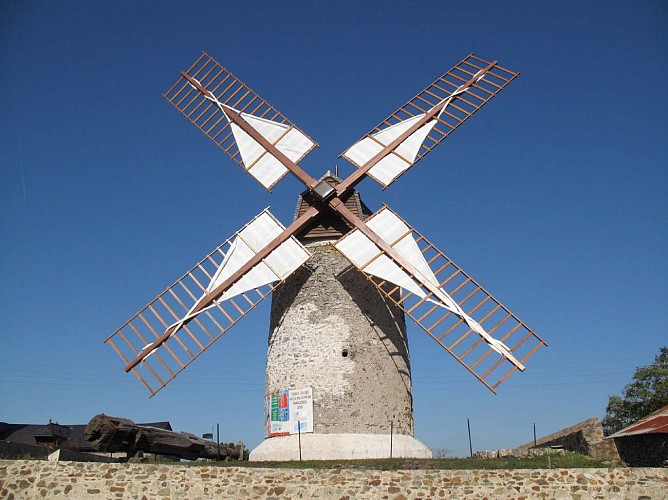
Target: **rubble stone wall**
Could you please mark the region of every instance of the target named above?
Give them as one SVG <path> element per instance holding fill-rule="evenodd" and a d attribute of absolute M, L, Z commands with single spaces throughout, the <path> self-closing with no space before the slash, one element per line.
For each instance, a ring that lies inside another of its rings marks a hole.
<path fill-rule="evenodd" d="M 330 243 L 309 245 L 312 257 L 272 293 L 272 308 L 266 372 L 266 393 L 283 389 L 312 387 L 314 428 L 315 433 L 389 434 L 392 424 L 394 433 L 413 436 L 413 409 L 410 367 L 404 315 L 400 309 L 383 296 L 367 278 L 353 267 Z"/>
<path fill-rule="evenodd" d="M 610 439 L 605 441 L 601 421 L 596 417 L 578 423 L 572 426 L 540 438 L 536 442 L 536 446 L 532 441 L 521 446 L 520 449 L 539 448 L 553 446 L 561 446 L 566 450 L 579 453 L 603 460 L 618 461 L 620 460 L 617 450 L 614 444 Z"/>
<path fill-rule="evenodd" d="M 370 499 L 406 500 L 420 498 L 493 498 L 497 499 L 538 498 L 662 499 L 668 489 L 668 469 L 652 468 L 509 470 L 467 470 L 463 471 L 417 470 L 384 471 L 343 469 L 283 469 L 137 464 L 113 464 L 35 461 L 0 461 L 0 497 L 9 499 L 66 497 L 70 498 L 121 499 L 187 498 L 195 500 L 213 498 L 247 498 L 254 499 L 277 498 Z"/>

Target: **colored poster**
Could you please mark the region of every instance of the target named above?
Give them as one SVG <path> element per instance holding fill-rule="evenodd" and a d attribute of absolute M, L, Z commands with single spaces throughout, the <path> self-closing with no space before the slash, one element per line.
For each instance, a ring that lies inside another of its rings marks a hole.
<path fill-rule="evenodd" d="M 313 432 L 313 401 L 311 388 L 304 388 L 300 389 L 286 389 L 277 391 L 266 395 L 265 402 L 265 437 L 271 437 L 288 435 L 300 432 Z"/>

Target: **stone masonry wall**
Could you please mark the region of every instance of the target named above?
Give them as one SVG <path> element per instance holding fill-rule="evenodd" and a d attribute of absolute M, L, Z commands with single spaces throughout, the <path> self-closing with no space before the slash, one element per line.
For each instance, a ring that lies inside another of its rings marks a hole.
<path fill-rule="evenodd" d="M 395 434 L 413 435 L 413 413 L 410 368 L 404 316 L 401 310 L 388 300 L 329 243 L 309 247 L 314 256 L 274 292 L 267 359 L 266 392 L 290 388 L 313 387 L 314 432 L 319 433 L 354 433 L 389 434 L 392 421 Z"/>
<path fill-rule="evenodd" d="M 536 443 L 538 447 L 546 447 L 552 445 L 561 445 L 565 449 L 587 455 L 589 452 L 589 443 L 593 441 L 600 441 L 604 439 L 602 426 L 598 418 L 594 417 L 578 423 L 574 425 L 543 437 L 539 438 Z M 521 448 L 534 448 L 534 442 L 532 441 L 519 447 Z"/>
<path fill-rule="evenodd" d="M 539 438 L 536 443 L 537 448 L 553 446 L 561 446 L 566 450 L 585 454 L 601 460 L 618 461 L 620 460 L 617 450 L 612 440 L 605 440 L 601 422 L 596 416 L 569 427 L 543 437 Z M 534 448 L 534 442 L 532 441 L 521 446 L 520 449 L 527 449 Z"/>
<path fill-rule="evenodd" d="M 0 497 L 11 500 L 25 498 L 124 499 L 159 499 L 186 498 L 192 500 L 215 498 L 279 499 L 284 498 L 371 499 L 405 500 L 422 498 L 553 499 L 665 499 L 668 488 L 668 469 L 637 468 L 549 470 L 478 470 L 456 471 L 421 470 L 384 471 L 341 469 L 278 469 L 139 464 L 112 464 L 34 461 L 0 461 Z"/>

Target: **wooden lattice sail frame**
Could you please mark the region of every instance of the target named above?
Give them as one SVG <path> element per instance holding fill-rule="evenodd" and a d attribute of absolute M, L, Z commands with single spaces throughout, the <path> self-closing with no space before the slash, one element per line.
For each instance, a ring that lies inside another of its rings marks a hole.
<path fill-rule="evenodd" d="M 378 178 L 369 170 L 367 174 L 386 188 L 439 144 L 516 78 L 520 74 L 499 66 L 496 62 L 485 61 L 471 53 L 451 69 L 382 121 L 355 144 L 365 141 L 375 143 L 380 147 L 385 145 L 377 139 L 379 134 L 401 124 L 415 121 L 414 129 L 418 129 L 433 120 L 433 122 L 416 152 L 414 159 L 406 158 L 395 150 L 390 153 L 405 167 L 388 182 Z M 359 164 L 349 153 L 354 146 L 339 155 L 349 161 L 359 169 L 363 169 L 364 165 Z M 464 85 L 468 90 L 464 93 L 456 92 Z"/>
<path fill-rule="evenodd" d="M 444 349 L 452 355 L 492 392 L 515 371 L 525 369 L 524 363 L 546 342 L 388 207 L 384 207 L 365 221 L 344 204 L 355 186 L 368 175 L 386 188 L 453 132 L 520 74 L 470 54 L 342 153 L 357 169 L 340 183 L 312 177 L 297 164 L 318 144 L 205 52 L 164 95 L 169 102 L 269 191 L 289 171 L 307 187 L 315 202 L 286 228 L 266 210 L 216 249 L 105 340 L 125 362 L 125 371 L 132 371 L 154 395 L 232 327 L 309 258 L 310 253 L 294 238 L 323 214 L 338 217 L 351 230 L 334 244 L 343 254 Z"/>
<path fill-rule="evenodd" d="M 178 329 L 173 327 L 210 294 L 208 289 L 231 251 L 238 246 L 238 242 L 244 240 L 243 231 L 259 219 L 267 215 L 273 218 L 266 208 L 245 226 L 216 248 L 130 319 L 106 340 L 153 396 L 182 371 L 210 346 L 268 296 L 282 280 L 276 276 L 270 283 L 261 283 L 263 279 L 251 284 L 259 284 L 224 300 L 209 302 L 202 311 Z M 294 270 L 311 255 L 294 237 L 289 237 L 292 244 L 303 252 L 303 257 Z M 130 366 L 131 362 L 141 356 L 140 363 Z M 161 340 L 159 350 L 151 345 Z M 278 228 L 283 227 L 274 218 Z M 257 249 L 253 249 L 255 256 L 259 253 Z"/>
<path fill-rule="evenodd" d="M 422 261 L 423 267 L 431 270 L 432 282 L 463 309 L 465 314 L 484 327 L 485 331 L 510 351 L 519 364 L 512 363 L 504 356 L 493 356 L 500 348 L 475 333 L 467 321 L 442 305 L 433 288 L 428 288 L 420 283 L 410 271 L 403 270 L 412 278 L 416 288 L 404 288 L 369 271 L 369 267 L 385 254 L 379 252 L 366 258 L 362 263 L 344 253 L 354 266 L 358 269 L 384 294 L 395 303 L 419 326 L 491 391 L 496 393 L 496 388 L 514 372 L 520 368 L 545 342 L 521 320 L 409 224 L 392 212 L 402 226 L 398 236 L 389 243 L 394 247 L 411 239 L 422 257 L 409 259 L 414 262 Z M 334 245 L 339 247 L 345 239 L 354 236 L 356 232 L 351 231 Z M 382 209 L 367 220 L 367 224 L 373 224 L 373 219 Z"/>
<path fill-rule="evenodd" d="M 256 160 L 255 164 L 244 165 L 239 143 L 233 129 L 234 115 L 245 117 L 252 117 L 260 123 L 267 121 L 284 126 L 271 143 L 276 147 L 292 136 L 303 138 L 303 146 L 291 160 L 296 164 L 318 145 L 276 109 L 205 52 L 175 83 L 163 96 L 178 110 L 241 167 L 246 170 L 267 189 L 269 190 L 290 171 L 284 167 L 265 183 L 252 171 L 260 166 L 261 158 Z M 215 96 L 216 101 L 209 99 L 207 94 L 200 91 L 198 87 Z"/>

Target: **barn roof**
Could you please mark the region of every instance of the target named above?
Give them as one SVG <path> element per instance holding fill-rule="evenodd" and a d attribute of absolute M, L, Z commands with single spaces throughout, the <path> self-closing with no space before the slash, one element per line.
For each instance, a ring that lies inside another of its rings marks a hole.
<path fill-rule="evenodd" d="M 644 417 L 633 424 L 609 436 L 608 438 L 615 438 L 642 434 L 657 433 L 668 433 L 668 404 L 658 410 L 645 417 Z"/>

